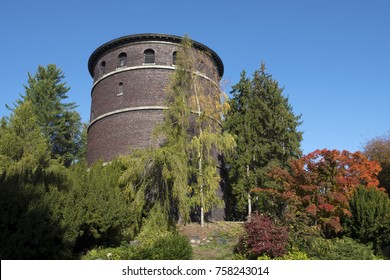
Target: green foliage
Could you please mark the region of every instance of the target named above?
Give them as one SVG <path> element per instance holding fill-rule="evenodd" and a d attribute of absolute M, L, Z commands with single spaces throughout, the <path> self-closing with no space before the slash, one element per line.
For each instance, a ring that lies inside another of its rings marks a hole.
<path fill-rule="evenodd" d="M 4 177 L 0 179 L 0 216 L 0 255 L 1 259 L 49 259 L 68 258 L 72 255 L 70 248 L 63 239 L 66 229 L 60 225 L 60 217 L 51 212 L 53 204 L 58 203 L 58 198 L 53 191 L 56 187 L 44 182 L 50 177 L 45 174 L 37 172 L 33 172 L 24 177 L 20 174 Z"/>
<path fill-rule="evenodd" d="M 311 259 L 328 260 L 371 260 L 380 259 L 375 255 L 371 244 L 362 244 L 348 237 L 345 237 L 341 239 L 329 239 L 319 238 L 313 239 L 305 251 Z"/>
<path fill-rule="evenodd" d="M 29 86 L 26 86 L 26 95 L 19 99 L 9 118 L 2 118 L 0 124 L 0 206 L 0 257 L 6 259 L 65 259 L 73 258 L 82 250 L 98 246 L 117 246 L 123 237 L 123 231 L 131 222 L 131 213 L 119 185 L 119 177 L 123 170 L 121 164 L 113 163 L 106 167 L 100 163 L 88 169 L 82 161 L 68 169 L 64 167 L 80 158 L 78 154 L 85 148 L 85 141 L 80 141 L 79 115 L 74 110 L 74 104 L 61 102 L 66 96 L 68 89 L 62 81 L 63 73 L 52 64 L 46 68 L 40 66 L 34 77 L 29 74 Z M 86 126 L 82 134 L 86 136 Z"/>
<path fill-rule="evenodd" d="M 159 148 L 149 148 L 145 150 L 133 151 L 132 155 L 121 158 L 126 170 L 121 177 L 121 182 L 126 196 L 132 206 L 134 221 L 133 233 L 139 232 L 144 218 L 148 216 L 155 207 L 159 207 L 167 216 L 169 224 L 177 221 L 188 222 L 191 210 L 200 210 L 200 220 L 203 221 L 205 213 L 223 202 L 216 194 L 219 187 L 220 177 L 218 173 L 218 160 L 217 151 L 233 149 L 234 143 L 233 137 L 226 133 L 222 134 L 218 122 L 221 118 L 222 108 L 220 104 L 221 92 L 218 86 L 200 74 L 196 67 L 200 62 L 207 63 L 211 59 L 204 59 L 207 55 L 194 50 L 189 39 L 184 37 L 177 59 L 176 70 L 167 89 L 166 105 L 168 109 L 164 111 L 164 121 L 155 130 L 155 138 L 159 144 Z M 205 66 L 206 69 L 214 69 L 210 66 Z M 214 82 L 218 78 L 210 77 Z"/>
<path fill-rule="evenodd" d="M 263 64 L 260 69 L 255 71 L 252 79 L 248 79 L 244 70 L 241 74 L 241 78 L 238 84 L 234 85 L 232 91 L 233 97 L 229 102 L 231 109 L 227 115 L 223 127 L 230 133 L 236 135 L 237 146 L 236 153 L 232 156 L 226 158 L 226 162 L 230 172 L 229 177 L 236 206 L 235 215 L 240 217 L 251 211 L 253 191 L 276 188 L 268 178 L 266 174 L 271 165 L 279 165 L 284 168 L 291 157 L 295 158 L 301 156 L 300 143 L 303 134 L 296 129 L 300 124 L 300 116 L 294 115 L 286 97 L 282 95 L 283 89 L 279 87 L 278 82 L 272 79 L 272 76 L 265 72 L 265 67 Z M 266 197 L 263 202 L 269 201 Z M 258 205 L 259 210 L 263 205 Z"/>
<path fill-rule="evenodd" d="M 103 167 L 102 162 L 98 162 L 88 169 L 83 163 L 71 167 L 69 176 L 70 186 L 69 191 L 64 196 L 63 204 L 59 210 L 63 217 L 63 222 L 69 229 L 68 235 L 69 241 L 74 243 L 74 251 L 79 252 L 97 246 L 116 246 L 121 243 L 124 229 L 131 224 L 131 213 L 127 203 L 119 187 L 119 177 L 121 173 L 121 165 L 115 161 Z"/>
<path fill-rule="evenodd" d="M 15 109 L 9 118 L 8 122 L 3 118 L 0 130 L 0 173 L 5 172 L 9 175 L 29 170 L 35 170 L 40 167 L 48 167 L 50 156 L 48 152 L 48 147 L 39 127 L 37 124 L 37 117 L 34 112 L 31 102 L 26 102 L 21 104 Z"/>
<path fill-rule="evenodd" d="M 61 168 L 51 168 L 43 169 L 42 166 L 35 166 L 32 170 L 26 166 L 21 169 L 10 169 L 12 173 L 3 172 L 0 178 L 0 218 L 0 257 L 3 259 L 46 259 L 69 258 L 71 255 L 71 249 L 63 239 L 66 229 L 60 224 L 61 218 L 52 211 L 53 207 L 60 202 L 60 198 L 57 194 L 59 189 L 67 187 L 63 184 L 64 172 Z"/>
<path fill-rule="evenodd" d="M 121 260 L 188 260 L 192 259 L 192 248 L 187 238 L 175 233 L 170 233 L 166 235 L 159 237 L 153 244 L 147 245 L 141 243 L 138 245 L 131 245 L 125 244 L 115 248 L 95 249 L 91 250 L 83 259 Z"/>
<path fill-rule="evenodd" d="M 56 160 L 50 159 L 50 149 L 40 129 L 31 101 L 24 101 L 15 108 L 8 120 L 2 119 L 0 130 L 0 178 L 1 204 L 0 239 L 1 249 L 0 254 L 2 258 L 11 259 L 46 259 L 73 258 L 74 254 L 91 247 L 101 245 L 116 245 L 120 243 L 122 231 L 129 223 L 130 212 L 119 186 L 120 166 L 112 164 L 104 168 L 100 162 L 88 171 L 84 163 L 75 164 L 71 169 L 67 169 Z"/>
<path fill-rule="evenodd" d="M 310 260 L 310 259 L 306 253 L 301 251 L 294 250 L 290 252 L 289 252 L 285 255 L 281 257 L 274 258 L 264 255 L 257 258 L 259 260 Z"/>
<path fill-rule="evenodd" d="M 150 247 L 154 245 L 157 240 L 170 234 L 173 226 L 168 219 L 166 214 L 163 209 L 157 205 L 157 206 L 153 208 L 147 217 L 144 221 L 140 233 L 136 236 L 136 240 L 143 244 L 145 246 Z"/>
<path fill-rule="evenodd" d="M 166 217 L 162 221 L 166 221 L 170 224 L 175 223 L 179 218 L 186 222 L 189 216 L 188 193 L 188 172 L 187 159 L 183 156 L 183 152 L 174 145 L 169 145 L 159 148 L 134 151 L 131 155 L 124 157 L 120 159 L 125 169 L 120 178 L 121 187 L 130 207 L 132 214 L 132 227 L 131 231 L 134 236 L 139 232 L 142 224 L 152 211 L 159 209 Z"/>
<path fill-rule="evenodd" d="M 21 96 L 23 98 L 17 101 L 17 107 L 26 102 L 30 103 L 33 111 L 37 118 L 36 122 L 40 128 L 50 148 L 52 158 L 60 160 L 65 166 L 69 166 L 73 162 L 80 159 L 80 153 L 85 145 L 81 132 L 82 128 L 81 119 L 78 113 L 74 110 L 76 107 L 75 103 L 65 103 L 62 101 L 69 97 L 66 95 L 69 89 L 63 81 L 64 77 L 63 71 L 52 64 L 49 64 L 47 67 L 39 66 L 34 76 L 28 73 L 28 84 L 25 88 L 25 94 Z"/>
<path fill-rule="evenodd" d="M 46 140 L 42 135 L 39 127 L 36 122 L 37 118 L 32 108 L 31 102 L 27 101 L 19 105 L 7 120 L 2 119 L 0 130 L 0 214 L 0 255 L 2 259 L 38 259 L 69 258 L 72 250 L 63 238 L 66 230 L 60 223 L 62 218 L 51 210 L 60 202 L 59 190 L 66 189 L 66 169 L 55 161 L 51 161 Z"/>
<path fill-rule="evenodd" d="M 145 259 L 156 260 L 188 260 L 192 259 L 193 254 L 192 253 L 192 248 L 190 243 L 187 237 L 178 234 L 172 233 L 171 234 L 161 237 L 151 246 L 146 250 Z"/>
<path fill-rule="evenodd" d="M 222 114 L 226 108 L 226 104 L 222 103 L 225 96 L 216 82 L 220 80 L 219 79 L 217 72 L 212 64 L 212 60 L 209 54 L 193 49 L 191 40 L 184 36 L 177 59 L 177 70 L 173 76 L 168 90 L 171 94 L 171 100 L 182 99 L 181 106 L 176 108 L 178 102 L 168 102 L 168 108 L 174 112 L 179 112 L 181 108 L 185 108 L 186 115 L 186 119 L 173 124 L 176 126 L 181 123 L 192 124 L 186 129 L 190 128 L 191 133 L 187 132 L 190 140 L 184 148 L 189 160 L 191 184 L 191 202 L 193 210 L 199 210 L 199 216 L 201 224 L 203 227 L 205 214 L 213 208 L 221 205 L 222 201 L 217 195 L 217 191 L 219 187 L 220 177 L 217 170 L 218 163 L 217 153 L 228 152 L 234 149 L 235 145 L 235 141 L 231 135 L 227 133 L 222 133 L 222 129 L 218 122 L 222 119 Z M 171 124 L 172 119 L 166 118 L 165 121 Z M 207 75 L 209 79 L 205 79 L 203 74 Z M 187 113 L 192 111 L 192 117 Z M 201 69 L 198 65 L 202 65 Z"/>
<path fill-rule="evenodd" d="M 349 235 L 363 243 L 367 243 L 372 242 L 376 249 L 390 241 L 390 200 L 385 192 L 372 188 L 368 189 L 360 186 L 354 193 L 349 202 L 350 209 L 352 216 L 347 221 L 347 227 Z"/>

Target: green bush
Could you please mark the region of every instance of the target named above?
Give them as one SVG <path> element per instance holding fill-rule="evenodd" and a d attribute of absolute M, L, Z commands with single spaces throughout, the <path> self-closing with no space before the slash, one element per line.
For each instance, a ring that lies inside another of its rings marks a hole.
<path fill-rule="evenodd" d="M 80 164 L 73 166 L 69 169 L 69 175 L 70 187 L 68 192 L 64 194 L 64 199 L 62 209 L 59 209 L 62 215 L 64 224 L 70 229 L 69 236 L 69 240 L 74 243 L 74 252 L 77 253 L 100 246 L 105 247 L 117 247 L 123 239 L 123 232 L 131 223 L 131 213 L 128 205 L 119 187 L 120 166 L 113 162 L 104 167 L 101 161 L 87 169 L 86 165 Z"/>
<path fill-rule="evenodd" d="M 190 243 L 187 237 L 174 233 L 160 238 L 155 242 L 153 246 L 148 247 L 146 255 L 147 259 L 156 260 L 187 260 L 192 259 L 192 248 Z"/>
<path fill-rule="evenodd" d="M 61 225 L 61 217 L 53 210 L 55 205 L 59 203 L 59 199 L 55 187 L 45 184 L 43 175 L 30 174 L 37 180 L 36 182 L 23 178 L 21 174 L 17 175 L 4 179 L 0 177 L 0 258 L 3 259 L 66 259 L 71 258 L 71 247 L 66 241 L 67 229 Z"/>
<path fill-rule="evenodd" d="M 357 241 L 347 237 L 340 239 L 331 239 L 317 238 L 312 240 L 308 245 L 306 252 L 309 258 L 313 259 L 326 260 L 371 260 L 380 259 L 375 255 L 371 244 L 362 244 L 357 242 Z"/>
<path fill-rule="evenodd" d="M 363 243 L 374 243 L 375 249 L 379 249 L 379 247 L 390 242 L 390 200 L 387 194 L 377 189 L 371 188 L 370 189 L 359 187 L 354 193 L 349 202 L 350 208 L 352 215 L 347 221 L 347 233 L 353 238 L 358 240 Z"/>
<path fill-rule="evenodd" d="M 305 252 L 293 250 L 294 251 L 289 252 L 285 255 L 281 257 L 276 258 L 273 260 L 311 260 Z M 272 260 L 272 258 L 267 256 L 262 256 L 258 257 L 258 260 Z"/>
<path fill-rule="evenodd" d="M 151 247 L 157 240 L 171 234 L 173 227 L 171 227 L 168 220 L 168 216 L 162 208 L 157 204 L 153 209 L 151 209 L 147 218 L 143 220 L 141 231 L 136 237 L 137 241 L 138 241 L 147 247 Z"/>
<path fill-rule="evenodd" d="M 187 238 L 176 233 L 169 233 L 169 234 L 159 238 L 153 244 L 149 245 L 140 244 L 136 245 L 123 244 L 119 247 L 113 248 L 106 248 L 94 249 L 88 252 L 88 254 L 83 257 L 83 259 L 94 260 L 98 259 L 105 260 L 187 260 L 192 259 L 192 248 L 188 239 Z"/>
<path fill-rule="evenodd" d="M 86 255 L 82 257 L 82 259 L 87 260 L 121 260 L 132 259 L 133 254 L 135 254 L 136 249 L 135 245 L 133 248 L 127 245 L 126 245 L 114 248 L 107 248 L 93 249 L 86 254 Z"/>

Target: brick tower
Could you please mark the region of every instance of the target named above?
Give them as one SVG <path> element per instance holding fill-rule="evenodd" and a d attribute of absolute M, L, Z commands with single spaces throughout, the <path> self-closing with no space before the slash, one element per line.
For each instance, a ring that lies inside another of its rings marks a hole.
<path fill-rule="evenodd" d="M 137 148 L 146 147 L 152 144 L 152 134 L 154 125 L 163 119 L 165 91 L 175 67 L 176 52 L 181 41 L 181 37 L 163 34 L 138 34 L 121 37 L 108 42 L 96 49 L 89 58 L 88 65 L 89 71 L 93 79 L 93 84 L 91 92 L 92 103 L 88 133 L 87 160 L 89 165 L 100 159 L 106 162 L 121 154 L 127 154 L 131 152 L 131 148 Z M 213 67 L 208 71 L 216 71 L 218 75 L 210 75 L 211 77 L 216 76 L 221 79 L 224 70 L 222 61 L 214 51 L 199 42 L 193 41 L 193 45 L 197 50 L 209 52 Z"/>

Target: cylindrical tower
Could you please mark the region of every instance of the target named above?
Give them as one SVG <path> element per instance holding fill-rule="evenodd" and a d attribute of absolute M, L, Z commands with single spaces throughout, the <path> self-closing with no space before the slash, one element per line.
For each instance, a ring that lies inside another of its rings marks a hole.
<path fill-rule="evenodd" d="M 91 164 L 100 159 L 106 162 L 119 155 L 130 153 L 132 148 L 146 147 L 152 144 L 152 133 L 155 124 L 163 119 L 165 91 L 171 75 L 175 69 L 176 52 L 181 42 L 181 37 L 163 34 L 138 34 L 118 38 L 104 44 L 95 50 L 89 58 L 88 67 L 94 82 L 91 93 L 92 100 L 90 120 L 88 131 L 87 162 Z M 203 44 L 193 41 L 193 45 L 197 50 L 209 52 L 213 67 L 208 71 L 216 71 L 220 80 L 224 71 L 222 61 L 215 52 Z"/>

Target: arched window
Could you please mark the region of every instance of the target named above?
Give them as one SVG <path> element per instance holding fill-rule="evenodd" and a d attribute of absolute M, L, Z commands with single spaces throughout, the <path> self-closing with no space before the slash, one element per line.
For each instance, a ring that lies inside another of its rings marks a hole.
<path fill-rule="evenodd" d="M 123 84 L 121 81 L 118 86 L 118 91 L 117 96 L 119 96 L 123 95 Z"/>
<path fill-rule="evenodd" d="M 172 63 L 174 65 L 176 65 L 177 54 L 176 50 L 174 53 L 173 51 L 172 60 L 173 58 Z"/>
<path fill-rule="evenodd" d="M 105 69 L 106 63 L 105 61 L 102 61 L 99 66 L 99 68 L 100 76 L 104 74 L 105 73 Z"/>
<path fill-rule="evenodd" d="M 125 67 L 127 62 L 127 54 L 123 52 L 119 54 L 118 57 L 118 67 Z"/>
<path fill-rule="evenodd" d="M 154 50 L 150 49 L 148 49 L 144 51 L 144 63 L 146 64 L 150 64 L 155 63 L 155 54 Z"/>

